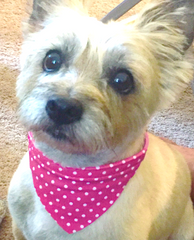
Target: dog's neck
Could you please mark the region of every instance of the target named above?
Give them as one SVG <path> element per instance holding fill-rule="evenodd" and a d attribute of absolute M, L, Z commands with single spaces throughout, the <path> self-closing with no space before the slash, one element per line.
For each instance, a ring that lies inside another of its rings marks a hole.
<path fill-rule="evenodd" d="M 97 166 L 115 162 L 129 157 L 135 154 L 141 150 L 144 144 L 145 136 L 145 132 L 141 132 L 143 133 L 139 135 L 139 137 L 134 138 L 136 139 L 135 141 L 131 140 L 131 138 L 124 140 L 125 143 L 121 145 L 123 146 L 118 146 L 113 149 L 105 149 L 96 153 L 92 155 L 88 154 L 68 154 L 54 147 L 50 147 L 53 146 L 42 141 L 40 140 L 42 140 L 38 135 L 34 134 L 35 144 L 35 146 L 39 149 L 51 159 L 55 162 L 61 164 L 61 166 L 66 167 L 84 167 Z"/>

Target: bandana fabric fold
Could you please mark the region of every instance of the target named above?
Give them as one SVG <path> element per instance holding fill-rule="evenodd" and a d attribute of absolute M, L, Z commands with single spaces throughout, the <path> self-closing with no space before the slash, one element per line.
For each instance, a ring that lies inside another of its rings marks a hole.
<path fill-rule="evenodd" d="M 146 134 L 144 147 L 140 152 L 135 155 L 117 162 L 95 167 L 77 168 L 67 167 L 63 167 L 45 156 L 41 151 L 34 146 L 34 141 L 31 132 L 28 136 L 29 142 L 29 148 L 30 166 L 32 174 L 34 186 L 39 197 L 46 210 L 57 223 L 61 227 L 68 233 L 71 234 L 81 230 L 91 224 L 109 209 L 115 202 L 121 194 L 128 182 L 134 175 L 144 158 L 148 147 L 148 135 Z"/>

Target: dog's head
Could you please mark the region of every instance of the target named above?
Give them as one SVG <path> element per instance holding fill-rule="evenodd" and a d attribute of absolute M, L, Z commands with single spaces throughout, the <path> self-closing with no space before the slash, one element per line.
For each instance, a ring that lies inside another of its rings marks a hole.
<path fill-rule="evenodd" d="M 105 149 L 114 149 L 127 141 L 127 145 L 131 144 L 142 135 L 151 117 L 155 111 L 171 102 L 186 83 L 192 79 L 192 65 L 188 58 L 188 49 L 193 39 L 194 17 L 194 0 L 160 0 L 150 4 L 139 14 L 134 22 L 127 21 L 103 23 L 87 15 L 86 0 L 35 0 L 32 13 L 25 27 L 25 37 L 22 51 L 21 64 L 21 72 L 17 84 L 17 96 L 19 100 L 19 114 L 27 129 L 32 131 L 44 141 L 49 143 L 57 148 L 60 144 L 60 149 L 67 153 L 94 154 Z"/>

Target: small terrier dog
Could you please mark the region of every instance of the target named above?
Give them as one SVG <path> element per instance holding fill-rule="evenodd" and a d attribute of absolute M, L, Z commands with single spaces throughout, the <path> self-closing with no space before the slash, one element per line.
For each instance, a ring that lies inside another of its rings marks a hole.
<path fill-rule="evenodd" d="M 88 16 L 88 0 L 34 0 L 32 13 L 24 28 L 24 40 L 21 59 L 21 71 L 17 83 L 18 111 L 21 120 L 29 132 L 29 151 L 22 160 L 11 182 L 8 195 L 9 208 L 13 221 L 13 233 L 16 240 L 168 240 L 194 240 L 194 223 L 192 202 L 190 198 L 191 182 L 189 170 L 183 157 L 170 146 L 158 138 L 146 132 L 146 127 L 154 113 L 159 109 L 166 107 L 192 78 L 192 63 L 189 51 L 194 35 L 194 0 L 160 0 L 149 3 L 132 23 L 130 18 L 119 22 L 111 21 L 104 23 Z"/>

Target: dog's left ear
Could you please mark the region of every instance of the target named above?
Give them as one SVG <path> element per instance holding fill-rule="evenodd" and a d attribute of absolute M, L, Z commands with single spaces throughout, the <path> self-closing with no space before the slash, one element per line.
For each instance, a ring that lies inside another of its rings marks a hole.
<path fill-rule="evenodd" d="M 140 47 L 145 59 L 150 59 L 149 65 L 154 66 L 153 76 L 151 76 L 149 80 L 153 79 L 153 83 L 156 87 L 156 95 L 160 99 L 161 107 L 165 107 L 169 105 L 184 88 L 193 78 L 193 66 L 190 55 L 188 50 L 193 41 L 194 35 L 194 0 L 157 0 L 147 5 L 138 16 L 134 23 L 134 26 L 137 32 Z M 142 62 L 140 71 L 147 72 L 146 66 L 144 70 L 144 62 Z M 152 54 L 152 57 L 146 55 L 148 52 Z M 134 42 L 138 45 L 137 41 Z"/>
<path fill-rule="evenodd" d="M 173 32 L 179 32 L 185 36 L 187 40 L 183 48 L 186 51 L 192 43 L 194 36 L 194 0 L 157 0 L 159 1 L 154 1 L 150 4 L 148 4 L 148 7 L 143 10 L 138 19 L 138 24 L 140 28 L 148 29 L 149 31 L 156 32 L 160 32 L 165 31 L 163 32 L 170 31 L 173 36 Z"/>

